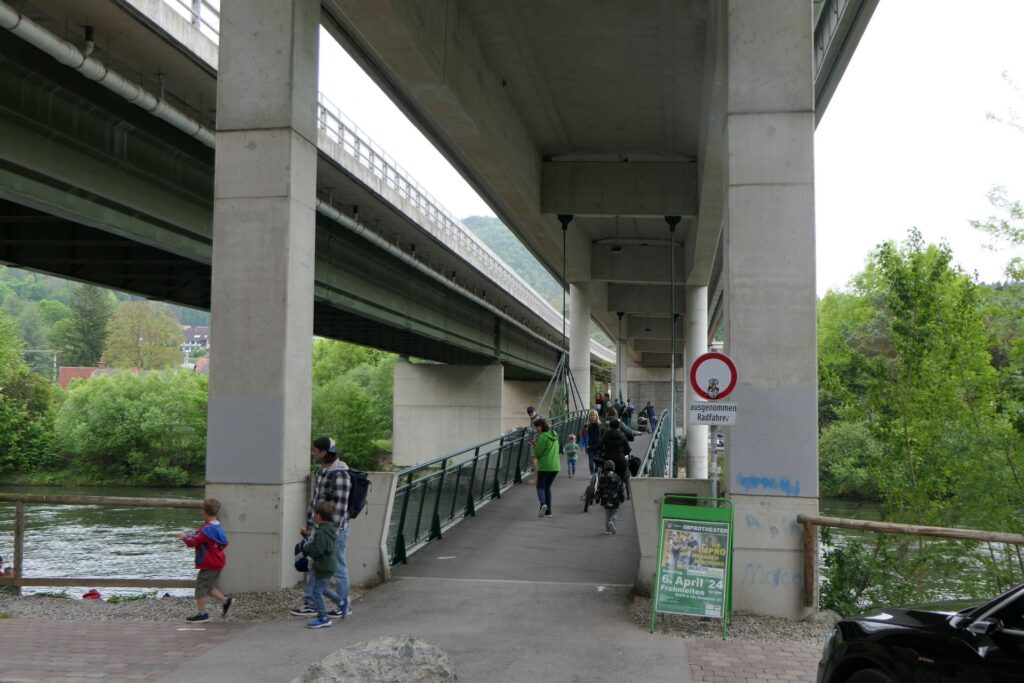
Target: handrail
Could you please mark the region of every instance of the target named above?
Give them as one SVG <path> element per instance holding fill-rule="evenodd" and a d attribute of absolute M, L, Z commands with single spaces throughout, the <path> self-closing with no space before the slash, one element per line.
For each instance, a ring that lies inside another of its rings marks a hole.
<path fill-rule="evenodd" d="M 916 525 L 798 514 L 795 521 L 803 526 L 803 546 L 804 560 L 803 583 L 803 604 L 807 607 L 814 606 L 814 592 L 817 581 L 817 555 L 815 526 L 845 528 L 873 532 L 947 538 L 985 542 L 995 542 L 1014 545 L 1024 545 L 1024 535 L 1018 534 L 967 529 Z"/>
<path fill-rule="evenodd" d="M 397 475 L 398 481 L 387 538 L 387 546 L 391 564 L 406 563 L 409 557 L 432 541 L 441 538 L 443 533 L 469 516 L 475 516 L 476 510 L 494 499 L 499 499 L 504 491 L 522 481 L 522 475 L 530 470 L 529 458 L 531 453 L 528 431 L 517 430 L 403 470 Z M 576 411 L 553 418 L 551 428 L 559 435 L 559 442 L 564 444 L 569 433 L 577 433 L 585 421 L 587 411 Z"/>
<path fill-rule="evenodd" d="M 193 588 L 196 580 L 170 579 L 128 579 L 93 577 L 23 577 L 23 563 L 25 524 L 25 504 L 67 505 L 87 505 L 132 507 L 198 509 L 202 501 L 195 500 L 96 496 L 78 496 L 0 493 L 0 502 L 15 502 L 13 577 L 0 577 L 0 586 L 12 586 L 15 595 L 20 596 L 22 586 L 77 586 L 163 588 Z"/>
<path fill-rule="evenodd" d="M 658 419 L 657 425 L 643 457 L 637 477 L 648 477 L 667 478 L 673 476 L 674 456 L 671 435 L 672 430 L 668 428 L 669 416 L 669 410 L 663 410 Z"/>

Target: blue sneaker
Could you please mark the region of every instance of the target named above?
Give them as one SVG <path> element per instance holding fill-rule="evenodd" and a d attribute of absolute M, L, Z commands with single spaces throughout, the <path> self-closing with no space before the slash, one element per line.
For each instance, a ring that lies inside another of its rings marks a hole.
<path fill-rule="evenodd" d="M 322 618 L 318 617 L 312 620 L 306 624 L 307 628 L 314 629 L 324 628 L 332 626 L 332 621 L 326 616 Z"/>

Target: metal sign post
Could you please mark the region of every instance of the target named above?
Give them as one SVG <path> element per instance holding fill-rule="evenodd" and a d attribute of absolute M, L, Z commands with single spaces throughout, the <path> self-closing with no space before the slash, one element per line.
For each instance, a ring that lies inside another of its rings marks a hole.
<path fill-rule="evenodd" d="M 731 500 L 666 494 L 661 505 L 657 567 L 653 591 L 650 631 L 654 631 L 656 613 L 664 613 L 722 619 L 723 640 L 727 637 L 727 629 L 732 620 L 732 573 L 733 511 Z"/>

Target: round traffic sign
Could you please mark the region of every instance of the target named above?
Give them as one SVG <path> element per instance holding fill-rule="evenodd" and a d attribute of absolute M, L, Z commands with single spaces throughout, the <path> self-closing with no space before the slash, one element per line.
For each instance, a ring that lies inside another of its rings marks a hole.
<path fill-rule="evenodd" d="M 733 391 L 737 382 L 737 372 L 734 363 L 723 353 L 711 352 L 702 355 L 694 361 L 690 371 L 690 384 L 694 391 L 704 399 L 713 400 L 723 399 Z"/>

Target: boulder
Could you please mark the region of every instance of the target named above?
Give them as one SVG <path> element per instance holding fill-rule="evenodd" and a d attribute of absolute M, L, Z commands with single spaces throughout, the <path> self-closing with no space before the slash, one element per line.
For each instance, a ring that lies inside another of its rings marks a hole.
<path fill-rule="evenodd" d="M 426 641 L 408 637 L 383 637 L 342 648 L 309 667 L 304 675 L 293 680 L 292 683 L 428 683 L 458 681 L 451 657 L 442 649 Z"/>
<path fill-rule="evenodd" d="M 831 610 L 826 609 L 812 613 L 804 618 L 803 621 L 810 623 L 833 625 L 843 618 L 837 613 Z"/>

